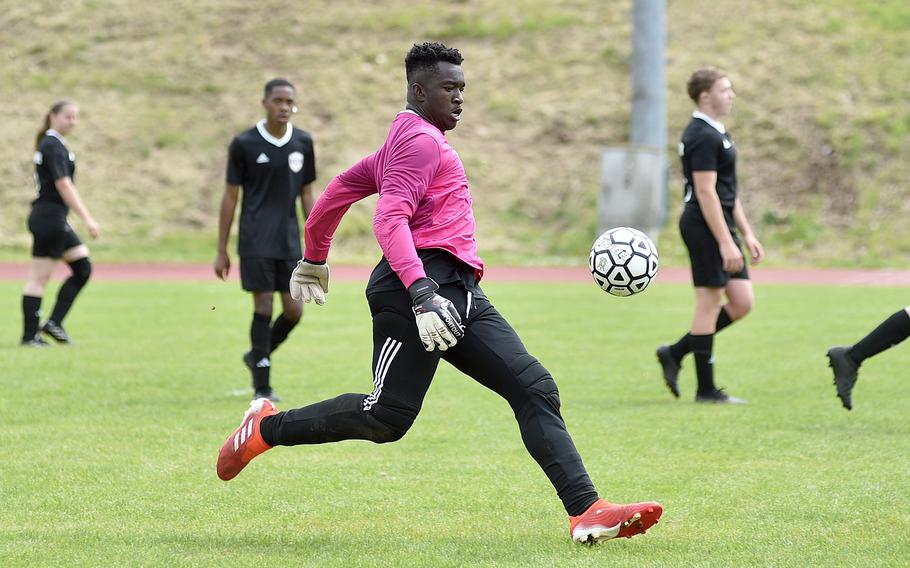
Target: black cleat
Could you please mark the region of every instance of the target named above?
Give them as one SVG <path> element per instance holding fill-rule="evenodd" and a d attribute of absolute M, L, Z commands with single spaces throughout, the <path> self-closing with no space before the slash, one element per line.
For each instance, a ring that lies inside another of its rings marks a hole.
<path fill-rule="evenodd" d="M 283 399 L 270 388 L 262 389 L 255 391 L 252 400 L 255 400 L 261 398 L 265 398 L 273 402 L 279 402 Z"/>
<path fill-rule="evenodd" d="M 43 348 L 48 347 L 51 345 L 37 334 L 34 338 L 28 339 L 22 339 L 20 346 L 24 347 L 37 348 Z"/>
<path fill-rule="evenodd" d="M 849 347 L 832 347 L 826 352 L 829 359 L 829 366 L 833 369 L 834 375 L 834 379 L 833 383 L 836 387 L 837 395 L 841 400 L 844 407 L 848 410 L 852 410 L 852 403 L 851 394 L 858 377 L 858 367 L 848 355 Z"/>
<path fill-rule="evenodd" d="M 57 342 L 66 345 L 72 344 L 72 341 L 62 326 L 59 325 L 52 320 L 48 320 L 41 328 L 41 332 L 49 336 Z"/>
<path fill-rule="evenodd" d="M 670 352 L 670 346 L 664 345 L 657 348 L 656 355 L 658 360 L 662 367 L 663 377 L 665 384 L 675 398 L 680 398 L 678 386 L 678 375 L 681 367 L 680 362 L 676 361 Z"/>
<path fill-rule="evenodd" d="M 254 394 L 251 400 L 255 400 L 259 398 L 266 398 L 273 402 L 279 402 L 283 399 L 275 393 L 270 387 L 257 390 L 254 389 Z M 252 374 L 255 368 L 259 366 L 253 357 L 252 351 L 248 351 L 243 354 L 242 360 Z M 268 359 L 264 358 L 265 366 L 269 365 Z"/>
<path fill-rule="evenodd" d="M 731 396 L 724 392 L 723 389 L 717 388 L 710 392 L 705 394 L 700 393 L 696 394 L 695 403 L 701 403 L 728 404 L 747 404 L 746 400 Z"/>

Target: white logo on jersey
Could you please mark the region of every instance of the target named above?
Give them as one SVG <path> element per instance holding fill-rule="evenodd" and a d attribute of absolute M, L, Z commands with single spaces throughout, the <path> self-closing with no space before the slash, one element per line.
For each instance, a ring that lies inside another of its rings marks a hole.
<path fill-rule="evenodd" d="M 38 151 L 37 150 L 34 154 L 33 160 L 34 164 L 39 165 L 43 164 L 43 156 L 42 152 Z"/>
<path fill-rule="evenodd" d="M 288 157 L 288 165 L 292 172 L 296 173 L 300 172 L 303 166 L 304 160 L 304 155 L 300 152 L 291 152 Z"/>
<path fill-rule="evenodd" d="M 680 157 L 684 156 L 685 150 L 685 145 L 681 140 L 678 144 L 678 153 Z"/>
<path fill-rule="evenodd" d="M 724 149 L 729 149 L 732 147 L 732 143 L 729 140 L 725 139 L 723 141 L 723 145 Z"/>
<path fill-rule="evenodd" d="M 74 153 L 73 152 L 69 152 L 68 155 L 69 161 L 74 162 L 76 158 Z"/>
<path fill-rule="evenodd" d="M 260 153 L 256 160 L 257 165 L 258 164 L 262 164 L 269 163 L 270 160 L 269 160 L 268 156 L 264 153 Z"/>

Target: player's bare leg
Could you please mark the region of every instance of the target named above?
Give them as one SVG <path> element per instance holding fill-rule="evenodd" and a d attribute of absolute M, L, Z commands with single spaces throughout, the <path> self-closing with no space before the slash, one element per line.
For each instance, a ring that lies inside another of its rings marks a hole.
<path fill-rule="evenodd" d="M 752 310 L 754 303 L 754 297 L 751 281 L 746 279 L 731 279 L 725 287 L 727 302 L 720 309 L 715 322 L 714 334 L 718 333 L 723 329 L 746 316 Z M 691 351 L 691 332 L 681 337 L 676 343 L 659 346 L 656 352 L 656 356 L 661 368 L 664 382 L 674 397 L 679 398 L 678 378 L 683 358 Z"/>
<path fill-rule="evenodd" d="M 751 280 L 738 278 L 731 278 L 725 287 L 725 293 L 728 301 L 723 307 L 730 319 L 735 322 L 741 319 L 750 313 L 754 306 L 754 294 Z M 715 329 L 715 333 L 720 330 Z"/>

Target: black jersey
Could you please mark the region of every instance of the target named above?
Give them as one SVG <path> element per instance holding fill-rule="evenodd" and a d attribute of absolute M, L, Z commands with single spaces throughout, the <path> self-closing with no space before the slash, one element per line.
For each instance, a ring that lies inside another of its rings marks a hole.
<path fill-rule="evenodd" d="M 75 155 L 67 149 L 61 136 L 53 130 L 48 130 L 42 139 L 34 155 L 35 171 L 35 180 L 37 195 L 35 202 L 46 202 L 57 203 L 67 207 L 56 187 L 55 181 L 64 177 L 74 178 L 75 168 Z"/>
<path fill-rule="evenodd" d="M 235 137 L 230 146 L 227 167 L 227 183 L 242 186 L 242 195 L 238 245 L 238 254 L 242 257 L 256 257 L 278 259 L 299 259 L 302 255 L 300 243 L 300 233 L 295 204 L 302 186 L 311 183 L 316 177 L 313 141 L 308 133 L 289 125 L 284 137 L 278 140 L 267 132 L 264 119 L 254 127 Z"/>
<path fill-rule="evenodd" d="M 687 206 L 698 206 L 694 185 L 693 171 L 717 171 L 716 190 L 722 207 L 726 210 L 732 210 L 737 194 L 736 173 L 735 169 L 736 153 L 735 146 L 728 132 L 722 132 L 696 113 L 684 131 L 679 145 L 679 149 L 685 180 L 685 189 L 684 200 Z"/>

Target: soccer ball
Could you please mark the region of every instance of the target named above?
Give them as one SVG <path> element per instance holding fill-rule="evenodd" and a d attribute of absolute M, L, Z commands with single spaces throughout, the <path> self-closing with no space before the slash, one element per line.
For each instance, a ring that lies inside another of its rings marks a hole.
<path fill-rule="evenodd" d="M 600 288 L 614 296 L 628 296 L 642 292 L 650 283 L 657 273 L 659 264 L 657 248 L 648 236 L 636 229 L 628 227 L 617 227 L 606 231 L 594 242 L 589 257 L 589 267 L 594 280 Z"/>

